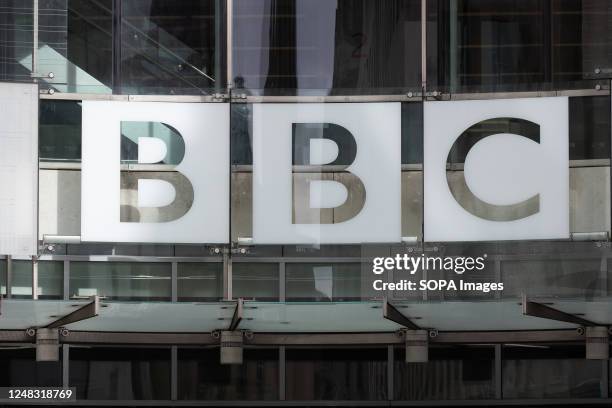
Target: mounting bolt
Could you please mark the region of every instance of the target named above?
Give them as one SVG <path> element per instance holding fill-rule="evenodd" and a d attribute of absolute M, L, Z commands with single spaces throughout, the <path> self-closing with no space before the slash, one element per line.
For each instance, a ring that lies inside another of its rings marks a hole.
<path fill-rule="evenodd" d="M 603 87 L 599 84 L 598 83 L 595 87 L 595 90 L 600 91 L 602 88 Z"/>
<path fill-rule="evenodd" d="M 36 334 L 36 329 L 34 328 L 28 328 L 26 331 L 26 335 L 30 337 L 34 337 Z"/>
<path fill-rule="evenodd" d="M 581 336 L 585 334 L 585 329 L 584 327 L 580 327 L 576 329 L 577 333 L 577 334 Z"/>
<path fill-rule="evenodd" d="M 596 73 L 594 74 L 600 74 L 601 72 L 601 68 L 597 67 L 599 68 L 595 68 L 594 72 Z"/>
<path fill-rule="evenodd" d="M 437 337 L 439 333 L 438 334 L 438 330 L 434 329 L 428 331 L 428 336 L 431 338 L 435 338 Z"/>
<path fill-rule="evenodd" d="M 49 89 L 48 92 L 49 95 L 53 95 L 55 92 L 55 90 L 53 89 Z"/>
<path fill-rule="evenodd" d="M 61 328 L 59 331 L 60 336 L 65 337 L 67 337 L 69 334 L 69 330 L 65 328 Z"/>

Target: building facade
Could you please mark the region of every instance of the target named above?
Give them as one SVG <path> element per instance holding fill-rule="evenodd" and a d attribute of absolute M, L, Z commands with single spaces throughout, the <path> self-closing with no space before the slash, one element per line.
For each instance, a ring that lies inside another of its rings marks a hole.
<path fill-rule="evenodd" d="M 152 406 L 482 405 L 610 405 L 612 385 L 608 330 L 612 322 L 611 177 L 612 3 L 597 0 L 0 0 L 0 98 L 3 112 L 0 127 L 0 221 L 0 277 L 2 296 L 0 315 L 0 387 L 70 387 L 82 405 Z M 18 132 L 28 144 L 11 144 Z M 29 403 L 5 398 L 3 404 Z"/>

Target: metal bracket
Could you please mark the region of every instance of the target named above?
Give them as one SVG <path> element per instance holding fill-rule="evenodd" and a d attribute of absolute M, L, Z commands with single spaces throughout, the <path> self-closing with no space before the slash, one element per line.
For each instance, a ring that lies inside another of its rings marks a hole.
<path fill-rule="evenodd" d="M 243 318 L 244 302 L 242 298 L 239 298 L 237 301 L 232 318 L 231 322 L 227 330 L 230 331 L 235 331 L 238 327 Z"/>
<path fill-rule="evenodd" d="M 403 326 L 409 329 L 414 330 L 420 330 L 421 328 L 404 315 L 394 306 L 385 298 L 383 301 L 383 318 L 387 319 Z"/>
<path fill-rule="evenodd" d="M 567 313 L 541 303 L 530 301 L 528 300 L 526 295 L 522 295 L 522 314 L 528 316 L 537 317 L 552 320 L 575 324 L 586 327 L 595 326 L 603 326 L 575 315 Z"/>
<path fill-rule="evenodd" d="M 97 295 L 92 297 L 92 301 L 80 307 L 74 311 L 50 323 L 43 327 L 48 328 L 57 328 L 65 326 L 69 324 L 73 323 L 98 316 L 100 307 L 100 299 Z"/>

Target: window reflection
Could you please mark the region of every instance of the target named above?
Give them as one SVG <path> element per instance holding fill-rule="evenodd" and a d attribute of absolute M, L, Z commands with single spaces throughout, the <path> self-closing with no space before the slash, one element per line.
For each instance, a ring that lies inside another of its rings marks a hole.
<path fill-rule="evenodd" d="M 348 349 L 292 349 L 286 351 L 286 396 L 288 400 L 385 400 L 387 396 L 387 349 Z"/>
<path fill-rule="evenodd" d="M 254 93 L 294 93 L 297 88 L 300 93 L 316 92 L 329 93 L 376 93 L 398 91 L 417 88 L 420 82 L 420 64 L 416 63 L 420 54 L 420 0 L 395 0 L 379 1 L 357 0 L 239 0 L 234 2 L 234 80 L 237 88 L 245 88 Z"/>
<path fill-rule="evenodd" d="M 274 349 L 251 349 L 247 348 L 243 350 L 243 363 L 239 365 L 221 365 L 219 361 L 219 348 L 209 349 L 178 349 L 178 396 L 180 400 L 271 400 L 278 399 L 279 395 L 278 387 L 279 383 L 278 351 Z"/>
<path fill-rule="evenodd" d="M 86 348 L 70 347 L 70 364 L 69 385 L 76 388 L 77 399 L 102 400 L 170 400 L 170 349 L 122 348 L 106 348 L 102 347 Z"/>

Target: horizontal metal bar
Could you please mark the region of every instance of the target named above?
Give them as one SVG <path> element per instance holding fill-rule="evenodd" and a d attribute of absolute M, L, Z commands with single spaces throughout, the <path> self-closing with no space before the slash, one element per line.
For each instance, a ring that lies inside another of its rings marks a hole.
<path fill-rule="evenodd" d="M 610 95 L 610 90 L 608 86 L 604 86 L 602 85 L 600 89 L 595 89 L 596 83 L 594 80 L 593 84 L 593 88 L 587 89 L 564 90 L 544 91 L 509 92 L 458 93 L 450 94 L 443 93 L 439 94 L 437 98 L 428 97 L 428 100 L 479 100 L 502 99 L 527 98 L 549 97 L 560 96 L 571 96 L 575 97 L 586 96 L 601 96 Z"/>
<path fill-rule="evenodd" d="M 46 244 L 81 244 L 81 236 L 55 235 L 49 235 L 45 234 L 43 237 L 43 242 Z"/>
<path fill-rule="evenodd" d="M 82 101 L 86 100 L 95 101 L 123 101 L 146 102 L 163 102 L 192 103 L 221 102 L 228 98 L 228 94 L 200 95 L 128 95 L 106 94 L 69 93 L 54 92 L 53 94 L 45 93 L 40 93 L 40 99 L 49 100 L 61 100 Z"/>
<path fill-rule="evenodd" d="M 79 262 L 126 262 L 167 263 L 177 262 L 196 263 L 200 262 L 205 263 L 221 263 L 223 260 L 221 256 L 217 257 L 165 257 L 143 256 L 119 255 L 57 255 L 45 254 L 38 257 L 39 261 L 63 261 L 65 260 Z"/>
<path fill-rule="evenodd" d="M 276 96 L 272 95 L 246 95 L 246 97 L 232 99 L 235 101 L 242 101 L 248 103 L 326 103 L 359 102 L 422 102 L 422 97 L 416 92 L 406 92 L 405 94 L 387 95 L 323 95 L 319 96 L 313 95 Z"/>
<path fill-rule="evenodd" d="M 404 339 L 399 332 L 321 333 L 261 333 L 255 332 L 251 338 L 245 338 L 245 345 L 254 346 L 292 346 L 299 347 L 306 346 L 310 347 L 329 346 L 367 346 L 400 345 L 404 344 Z M 62 343 L 90 345 L 118 345 L 122 344 L 139 345 L 176 345 L 203 346 L 218 345 L 219 339 L 214 337 L 209 333 L 167 333 L 121 332 L 70 331 L 67 335 L 61 338 Z M 503 344 L 526 343 L 553 343 L 584 342 L 584 335 L 573 329 L 556 330 L 498 331 L 448 332 L 439 332 L 437 336 L 429 339 L 430 343 L 441 344 Z M 26 335 L 25 330 L 0 330 L 0 343 L 12 344 L 17 343 L 32 343 L 34 339 Z"/>

